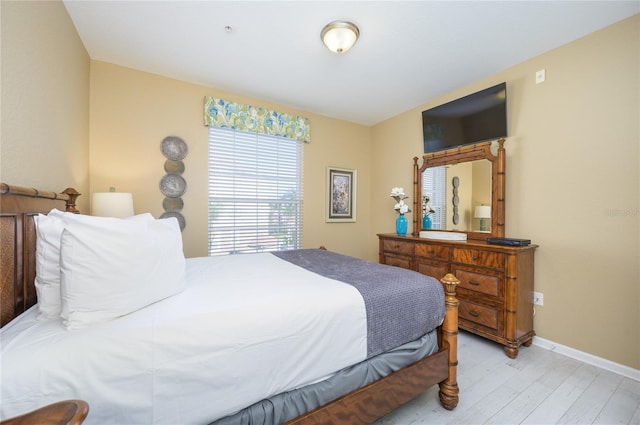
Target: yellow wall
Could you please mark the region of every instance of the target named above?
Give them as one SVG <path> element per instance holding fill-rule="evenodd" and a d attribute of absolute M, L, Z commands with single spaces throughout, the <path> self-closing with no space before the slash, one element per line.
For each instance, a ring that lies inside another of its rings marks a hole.
<path fill-rule="evenodd" d="M 164 197 L 159 189 L 159 181 L 165 173 L 163 167 L 165 159 L 160 150 L 160 144 L 164 137 L 171 135 L 182 137 L 189 146 L 189 153 L 184 160 L 187 189 L 182 212 L 187 224 L 183 234 L 186 256 L 207 256 L 207 153 L 208 131 L 203 122 L 203 96 L 208 95 L 242 103 L 271 108 L 284 112 L 308 116 L 311 121 L 311 143 L 304 145 L 304 208 L 303 247 L 317 247 L 323 244 L 334 251 L 365 258 L 370 229 L 369 219 L 370 173 L 370 131 L 367 127 L 303 112 L 253 99 L 245 98 L 209 88 L 101 62 L 91 61 L 90 167 L 91 192 L 107 191 L 111 185 L 121 192 L 133 192 L 135 212 L 150 212 L 157 217 L 163 213 L 162 202 Z M 325 223 L 325 175 L 327 166 L 357 169 L 357 221 L 353 223 Z"/>
<path fill-rule="evenodd" d="M 1 102 L 2 106 L 1 121 L 0 180 L 10 184 L 43 188 L 54 191 L 61 191 L 70 185 L 82 193 L 88 193 L 89 184 L 88 155 L 89 127 L 89 58 L 65 9 L 61 2 L 36 1 L 32 2 L 1 1 Z M 80 208 L 88 208 L 88 197 L 81 197 L 78 202 Z"/>
<path fill-rule="evenodd" d="M 536 290 L 544 293 L 544 307 L 536 307 L 535 330 L 543 338 L 636 368 L 640 368 L 640 254 L 639 153 L 640 135 L 640 15 L 629 19 L 537 57 L 388 120 L 372 128 L 373 170 L 384 170 L 373 175 L 372 209 L 381 213 L 371 216 L 372 229 L 369 256 L 373 256 L 377 249 L 373 234 L 390 230 L 394 215 L 390 207 L 386 188 L 398 185 L 411 186 L 411 157 L 422 155 L 420 111 L 503 81 L 507 81 L 509 133 L 507 144 L 506 236 L 528 238 L 541 247 L 536 252 L 535 281 Z M 546 82 L 536 85 L 533 76 L 538 69 L 546 69 Z"/>

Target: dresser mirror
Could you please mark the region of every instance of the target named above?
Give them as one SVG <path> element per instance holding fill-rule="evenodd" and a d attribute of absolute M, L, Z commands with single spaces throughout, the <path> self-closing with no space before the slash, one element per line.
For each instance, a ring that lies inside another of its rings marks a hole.
<path fill-rule="evenodd" d="M 436 231 L 466 233 L 467 239 L 484 240 L 488 237 L 504 237 L 504 227 L 505 205 L 504 201 L 505 185 L 505 161 L 504 138 L 494 142 L 485 142 L 423 155 L 421 166 L 418 157 L 414 157 L 414 192 L 413 237 L 420 237 L 420 231 Z M 429 210 L 428 219 L 423 220 L 424 216 Z"/>

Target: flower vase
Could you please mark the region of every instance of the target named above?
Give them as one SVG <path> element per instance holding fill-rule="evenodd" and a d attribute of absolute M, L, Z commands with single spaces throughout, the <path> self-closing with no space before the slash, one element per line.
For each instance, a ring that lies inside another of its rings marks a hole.
<path fill-rule="evenodd" d="M 425 229 L 431 229 L 432 227 L 432 220 L 430 216 L 425 214 L 424 216 L 423 214 L 422 224 L 422 228 Z"/>
<path fill-rule="evenodd" d="M 396 232 L 398 236 L 405 236 L 407 232 L 408 222 L 404 214 L 399 214 L 398 218 L 396 220 Z"/>

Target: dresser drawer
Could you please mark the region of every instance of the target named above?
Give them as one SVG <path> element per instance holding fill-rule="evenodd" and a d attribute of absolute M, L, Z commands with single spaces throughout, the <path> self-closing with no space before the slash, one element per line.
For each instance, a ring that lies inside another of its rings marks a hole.
<path fill-rule="evenodd" d="M 413 255 L 413 248 L 414 244 L 412 242 L 408 242 L 389 239 L 383 240 L 383 250 L 388 251 L 399 254 Z"/>
<path fill-rule="evenodd" d="M 384 264 L 408 269 L 411 269 L 411 262 L 410 258 L 385 254 L 384 257 Z"/>
<path fill-rule="evenodd" d="M 499 269 L 503 269 L 505 266 L 505 254 L 496 252 L 477 250 L 478 249 L 457 248 L 453 248 L 452 258 L 453 262 L 479 266 Z"/>
<path fill-rule="evenodd" d="M 500 323 L 499 316 L 501 309 L 480 305 L 466 301 L 460 300 L 459 309 L 459 318 L 491 329 L 498 332 Z"/>
<path fill-rule="evenodd" d="M 447 263 L 443 263 L 435 261 L 426 261 L 416 260 L 416 270 L 421 273 L 425 275 L 433 277 L 439 280 L 447 274 L 448 268 Z"/>
<path fill-rule="evenodd" d="M 427 258 L 430 258 L 447 261 L 449 260 L 450 251 L 450 247 L 442 246 L 432 245 L 421 243 L 417 243 L 415 246 L 415 255 Z"/>
<path fill-rule="evenodd" d="M 501 280 L 499 275 L 483 274 L 465 270 L 458 269 L 454 269 L 453 272 L 460 281 L 459 287 L 491 296 L 501 300 L 503 299 L 503 291 L 500 284 Z"/>

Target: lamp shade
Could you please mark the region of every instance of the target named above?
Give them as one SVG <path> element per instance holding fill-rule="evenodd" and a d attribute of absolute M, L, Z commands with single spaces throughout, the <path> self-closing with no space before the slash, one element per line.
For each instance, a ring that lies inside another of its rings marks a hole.
<path fill-rule="evenodd" d="M 93 194 L 92 205 L 92 215 L 97 216 L 123 218 L 133 216 L 134 214 L 133 202 L 131 193 L 111 192 L 98 192 Z"/>
<path fill-rule="evenodd" d="M 345 21 L 335 21 L 326 25 L 321 32 L 321 38 L 326 47 L 334 53 L 344 53 L 350 49 L 355 43 L 359 37 L 359 29 L 355 24 Z"/>
<path fill-rule="evenodd" d="M 491 207 L 482 205 L 480 206 L 476 206 L 475 208 L 474 217 L 484 219 L 491 218 Z"/>

